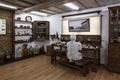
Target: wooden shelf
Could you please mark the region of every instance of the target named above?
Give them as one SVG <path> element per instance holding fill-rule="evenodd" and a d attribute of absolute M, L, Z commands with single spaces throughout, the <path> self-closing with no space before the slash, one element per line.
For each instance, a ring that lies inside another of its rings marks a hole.
<path fill-rule="evenodd" d="M 17 22 L 21 22 L 28 23 L 33 23 L 31 22 L 20 20 L 14 20 Z"/>
<path fill-rule="evenodd" d="M 17 36 L 33 36 L 31 35 L 14 35 Z"/>
<path fill-rule="evenodd" d="M 15 26 L 15 29 L 33 29 L 31 28 L 16 28 Z"/>
<path fill-rule="evenodd" d="M 15 41 L 15 43 L 19 44 L 20 43 L 29 43 L 33 41 Z"/>

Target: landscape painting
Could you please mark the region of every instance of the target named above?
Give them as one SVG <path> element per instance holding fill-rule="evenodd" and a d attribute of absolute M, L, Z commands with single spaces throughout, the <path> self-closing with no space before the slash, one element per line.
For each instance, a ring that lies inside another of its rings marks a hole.
<path fill-rule="evenodd" d="M 89 32 L 90 30 L 90 20 L 88 19 L 79 19 L 75 20 L 69 20 L 69 24 L 68 22 L 69 28 L 69 32 Z"/>

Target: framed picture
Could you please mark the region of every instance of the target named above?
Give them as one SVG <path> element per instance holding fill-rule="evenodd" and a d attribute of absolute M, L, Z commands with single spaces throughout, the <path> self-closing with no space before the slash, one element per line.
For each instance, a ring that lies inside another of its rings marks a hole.
<path fill-rule="evenodd" d="M 0 19 L 0 35 L 5 35 L 6 33 L 6 19 Z"/>
<path fill-rule="evenodd" d="M 73 20 L 69 20 L 68 24 L 69 26 L 68 30 L 69 28 L 69 32 L 90 32 L 90 21 L 87 17 L 87 19 L 81 19 Z"/>

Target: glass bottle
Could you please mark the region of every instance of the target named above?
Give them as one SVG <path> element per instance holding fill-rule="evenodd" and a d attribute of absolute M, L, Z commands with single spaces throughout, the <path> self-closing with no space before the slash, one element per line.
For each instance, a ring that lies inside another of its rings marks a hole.
<path fill-rule="evenodd" d="M 18 47 L 16 50 L 15 58 L 21 58 L 22 56 L 22 51 L 21 47 Z"/>
<path fill-rule="evenodd" d="M 23 56 L 27 56 L 28 54 L 28 50 L 27 46 L 29 46 L 27 44 L 23 44 L 23 48 L 24 46 L 23 51 Z"/>
<path fill-rule="evenodd" d="M 34 54 L 39 54 L 39 48 L 37 44 L 34 49 Z"/>
<path fill-rule="evenodd" d="M 44 48 L 44 46 L 41 46 L 39 49 L 39 54 L 44 54 L 45 53 Z"/>
<path fill-rule="evenodd" d="M 31 45 L 29 48 L 29 55 L 33 55 L 33 47 Z"/>

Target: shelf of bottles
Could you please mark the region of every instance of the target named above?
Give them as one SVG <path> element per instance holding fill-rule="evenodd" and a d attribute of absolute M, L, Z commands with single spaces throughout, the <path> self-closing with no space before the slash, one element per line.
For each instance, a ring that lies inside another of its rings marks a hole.
<path fill-rule="evenodd" d="M 15 59 L 19 59 L 26 58 L 28 57 L 37 55 L 42 54 L 41 52 L 45 53 L 44 52 L 44 46 L 41 46 L 35 45 L 33 48 L 32 44 L 23 43 L 25 44 L 18 45 L 16 46 L 15 53 Z"/>
<path fill-rule="evenodd" d="M 120 9 L 114 9 L 110 10 L 110 43 L 116 43 L 120 42 Z"/>

